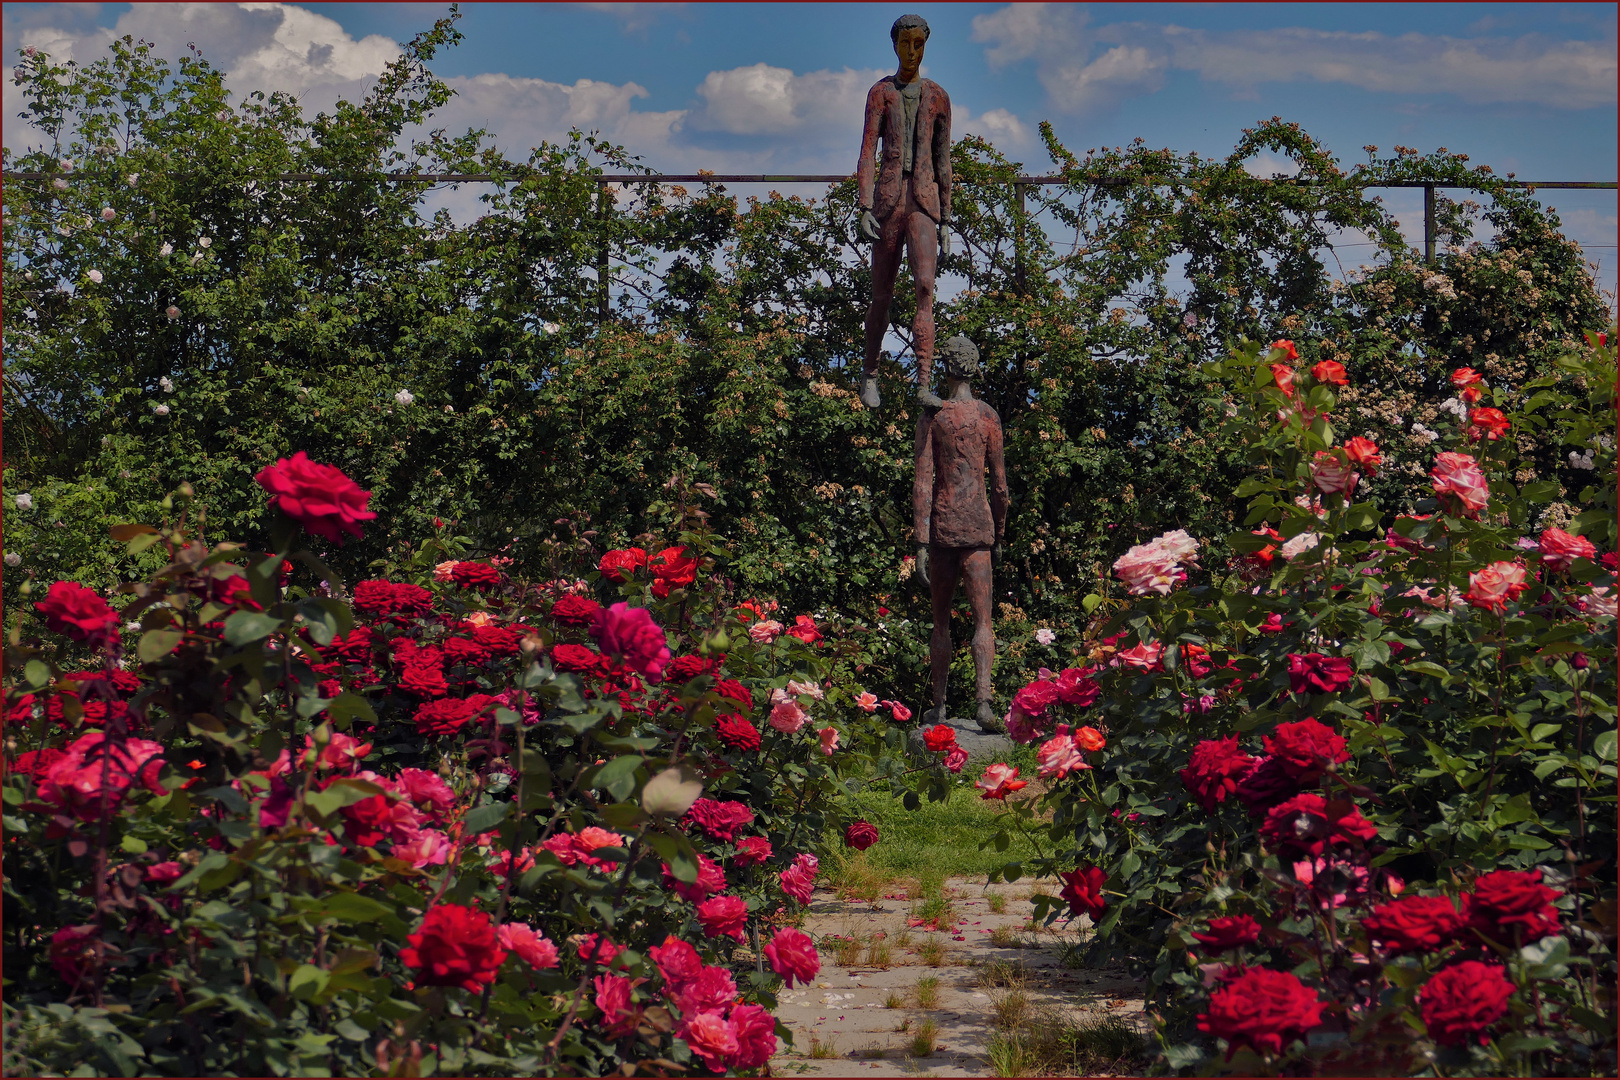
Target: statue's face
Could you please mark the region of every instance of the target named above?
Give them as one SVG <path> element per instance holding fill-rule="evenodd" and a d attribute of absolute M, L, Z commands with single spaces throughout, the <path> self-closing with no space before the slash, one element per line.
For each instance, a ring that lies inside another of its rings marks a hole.
<path fill-rule="evenodd" d="M 899 61 L 899 75 L 902 81 L 911 82 L 917 77 L 923 57 L 928 32 L 920 27 L 907 27 L 900 31 L 894 44 L 895 52 Z"/>

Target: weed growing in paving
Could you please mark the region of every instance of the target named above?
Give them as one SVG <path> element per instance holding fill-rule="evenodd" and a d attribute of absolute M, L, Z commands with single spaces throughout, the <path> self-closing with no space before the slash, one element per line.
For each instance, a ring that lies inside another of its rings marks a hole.
<path fill-rule="evenodd" d="M 836 1045 L 836 1040 L 832 1038 L 822 1038 L 818 1033 L 811 1033 L 809 1037 L 808 1056 L 813 1059 L 829 1059 L 837 1056 Z"/>
<path fill-rule="evenodd" d="M 1018 948 L 1023 946 L 1024 942 L 1018 931 L 1010 927 L 996 927 L 990 932 L 989 941 L 993 946 L 1001 948 Z"/>
<path fill-rule="evenodd" d="M 850 1058 L 865 1059 L 881 1059 L 887 1057 L 887 1048 L 881 1044 L 874 1041 L 849 1054 Z"/>
<path fill-rule="evenodd" d="M 938 977 L 928 976 L 919 980 L 914 990 L 918 1007 L 928 1009 L 936 1008 L 939 1003 L 940 981 Z"/>
<path fill-rule="evenodd" d="M 1146 1058 L 1147 1042 L 1130 1022 L 1115 1015 L 1080 1022 L 1062 1013 L 1049 1010 L 992 1033 L 987 1044 L 987 1053 L 993 1074 L 1000 1077 L 1038 1075 L 1088 1075 L 1134 1069 Z"/>
<path fill-rule="evenodd" d="M 868 966 L 886 970 L 892 965 L 892 948 L 887 941 L 874 939 L 868 947 L 866 962 Z"/>
<path fill-rule="evenodd" d="M 947 947 L 944 941 L 936 938 L 930 938 L 921 945 L 918 950 L 918 956 L 925 965 L 932 967 L 938 967 L 944 964 L 947 951 Z"/>
<path fill-rule="evenodd" d="M 1007 898 L 1000 894 L 989 894 L 988 899 L 989 910 L 995 914 L 1005 914 L 1007 903 Z"/>
<path fill-rule="evenodd" d="M 883 1008 L 892 1010 L 905 1008 L 906 1004 L 906 997 L 898 991 L 891 990 L 887 995 L 883 1003 Z"/>
<path fill-rule="evenodd" d="M 828 944 L 838 965 L 848 967 L 857 965 L 860 960 L 863 946 L 859 938 L 849 937 L 838 937 L 829 940 Z"/>
<path fill-rule="evenodd" d="M 909 1049 L 913 1057 L 925 1057 L 930 1055 L 936 1050 L 939 1027 L 937 1022 L 931 1018 L 926 1018 L 920 1022 L 912 1036 Z"/>
<path fill-rule="evenodd" d="M 834 849 L 834 855 L 823 864 L 829 878 L 829 884 L 841 899 L 863 902 L 874 908 L 880 907 L 884 890 L 892 883 L 892 874 L 872 864 L 864 851 L 847 854 Z"/>
<path fill-rule="evenodd" d="M 1024 986 L 1028 979 L 1028 969 L 1020 962 L 997 959 L 989 962 L 980 967 L 975 978 L 975 985 L 981 988 L 1012 988 Z"/>
<path fill-rule="evenodd" d="M 1003 1030 L 1014 1030 L 1023 1025 L 1029 1015 L 1030 1003 L 1026 994 L 1020 989 L 1014 989 L 992 996 L 993 1027 Z"/>
<path fill-rule="evenodd" d="M 952 901 L 942 896 L 936 896 L 912 905 L 909 920 L 925 929 L 946 929 L 954 923 L 956 914 Z"/>

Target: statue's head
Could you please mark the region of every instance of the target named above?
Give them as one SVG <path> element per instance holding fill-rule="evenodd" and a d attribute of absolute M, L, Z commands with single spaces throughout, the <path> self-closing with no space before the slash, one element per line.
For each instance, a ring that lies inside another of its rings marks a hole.
<path fill-rule="evenodd" d="M 907 82 L 914 79 L 920 67 L 926 42 L 930 34 L 929 24 L 921 15 L 905 14 L 895 21 L 891 28 L 891 41 L 900 64 L 900 72 Z"/>
<path fill-rule="evenodd" d="M 969 339 L 961 335 L 956 335 L 942 343 L 938 348 L 937 355 L 942 364 L 947 377 L 966 381 L 978 378 L 982 373 L 982 365 L 979 350 Z"/>

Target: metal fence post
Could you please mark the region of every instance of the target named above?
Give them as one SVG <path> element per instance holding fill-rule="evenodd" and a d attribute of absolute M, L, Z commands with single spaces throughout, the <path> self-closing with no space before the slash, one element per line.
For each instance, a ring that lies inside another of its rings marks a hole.
<path fill-rule="evenodd" d="M 1431 184 L 1425 184 L 1423 189 L 1424 193 L 1424 229 L 1425 263 L 1433 263 L 1435 254 L 1436 229 L 1435 214 L 1436 209 L 1435 196 L 1435 186 Z"/>
<path fill-rule="evenodd" d="M 1013 182 L 1013 189 L 1015 197 L 1015 279 L 1019 295 L 1028 295 L 1026 268 L 1025 244 L 1026 220 L 1025 197 L 1025 185 L 1016 178 Z"/>
<path fill-rule="evenodd" d="M 606 323 L 610 318 L 609 272 L 610 242 L 608 234 L 609 210 L 611 195 L 607 183 L 599 181 L 596 196 L 596 206 L 599 234 L 599 245 L 597 255 L 598 298 L 599 322 Z"/>

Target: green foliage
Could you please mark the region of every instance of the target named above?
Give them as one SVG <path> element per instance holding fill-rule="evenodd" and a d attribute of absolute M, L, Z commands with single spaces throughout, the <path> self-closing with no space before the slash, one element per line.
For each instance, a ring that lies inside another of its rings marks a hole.
<path fill-rule="evenodd" d="M 451 17 L 415 39 L 363 101 L 311 118 L 284 94 L 231 101 L 208 63 L 189 56 L 173 71 L 133 40 L 82 66 L 26 56 L 20 64 L 29 117 L 54 143 L 4 163 L 50 177 L 9 188 L 5 293 L 8 494 L 34 493 L 36 510 L 6 517 L 6 550 L 24 556 L 24 575 L 77 578 L 102 590 L 152 571 L 101 541 L 109 525 L 151 518 L 165 491 L 191 482 L 214 530 L 263 547 L 268 523 L 245 481 L 295 448 L 342 467 L 370 491 L 385 524 L 333 562 L 346 576 L 427 531 L 434 518 L 455 522 L 479 552 L 537 556 L 548 539 L 594 531 L 606 547 L 649 533 L 671 477 L 712 486 L 711 522 L 731 543 L 728 571 L 740 586 L 883 630 L 860 661 L 905 699 L 923 694 L 925 599 L 908 581 L 912 417 L 904 406 L 869 414 L 851 392 L 869 284 L 849 181 L 812 200 L 774 195 L 741 205 L 719 185 L 628 184 L 604 200 L 596 176 L 639 170 L 625 151 L 581 134 L 509 160 L 479 130 L 452 137 L 431 127 L 449 91 L 428 69 L 436 53 L 460 40 Z M 1133 145 L 1076 155 L 1044 132 L 1060 185 L 1016 187 L 1024 168 L 973 137 L 955 146 L 957 247 L 943 267 L 967 287 L 936 309 L 941 333 L 973 336 L 988 364 L 980 393 L 1002 413 L 1013 501 L 997 616 L 1006 691 L 1036 667 L 1021 656 L 1030 627 L 1051 626 L 1069 643 L 1088 625 L 1073 584 L 1099 577 L 1126 546 L 1176 526 L 1217 537 L 1235 525 L 1225 494 L 1243 473 L 1240 449 L 1223 440 L 1221 395 L 1200 368 L 1240 338 L 1298 337 L 1308 359 L 1341 358 L 1357 386 L 1343 418 L 1391 455 L 1374 491 L 1391 506 L 1422 497 L 1423 438 L 1410 425 L 1435 426 L 1448 368 L 1469 363 L 1508 393 L 1547 369 L 1551 356 L 1603 322 L 1603 308 L 1574 248 L 1534 200 L 1452 154 L 1375 160 L 1348 170 L 1296 126 L 1274 119 L 1246 132 L 1228 157 L 1211 160 Z M 1365 183 L 1456 182 L 1482 202 L 1441 200 L 1442 250 L 1434 266 L 1418 263 Z M 424 216 L 425 182 L 382 183 L 379 171 L 491 172 L 477 221 Z M 1363 233 L 1377 246 L 1366 273 L 1333 280 L 1335 230 Z M 1543 439 L 1522 466 L 1574 493 L 1587 478 Z M 1260 181 L 1243 164 L 1262 151 L 1298 162 L 1299 183 Z M 911 369 L 903 356 L 884 362 L 891 402 Z M 905 337 L 913 299 L 902 281 L 891 317 Z M 318 183 L 268 183 L 270 173 L 321 173 Z M 1482 245 L 1469 238 L 1483 220 L 1497 235 Z M 1542 511 L 1563 522 L 1573 499 Z"/>

